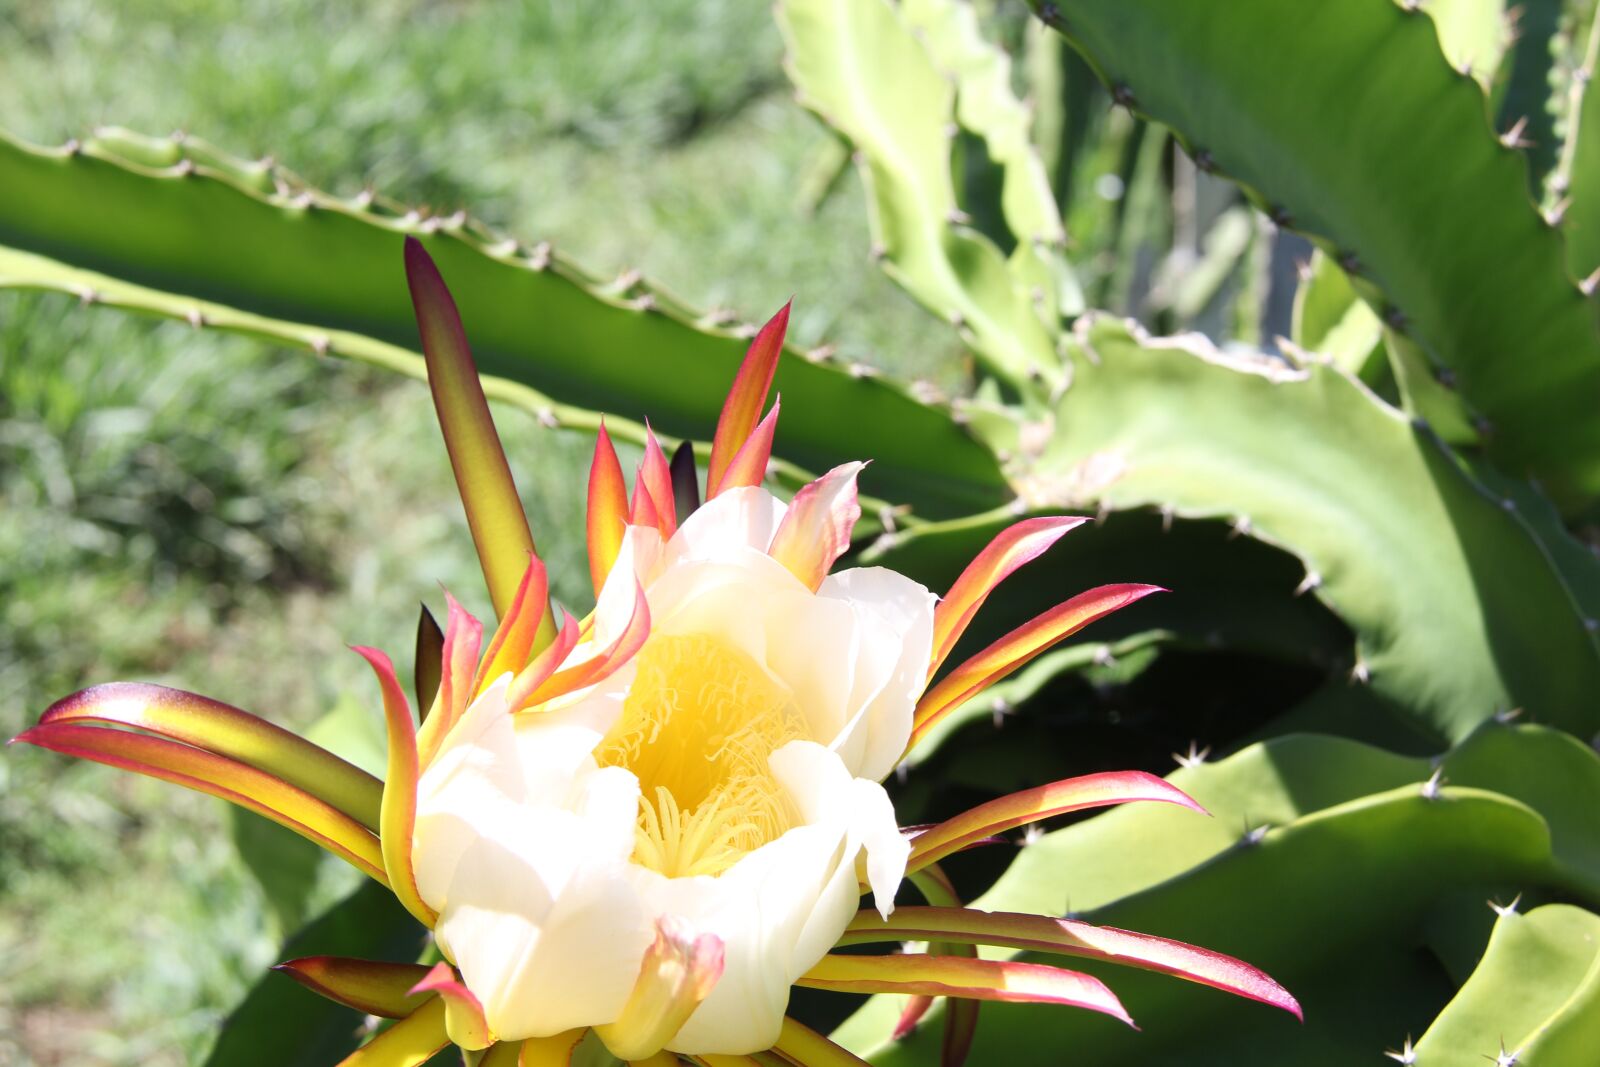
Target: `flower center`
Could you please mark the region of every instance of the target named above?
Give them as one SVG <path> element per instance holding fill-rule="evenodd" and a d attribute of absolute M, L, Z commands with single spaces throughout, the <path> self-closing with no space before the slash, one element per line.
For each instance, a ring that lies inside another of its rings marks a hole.
<path fill-rule="evenodd" d="M 652 636 L 636 657 L 637 672 L 618 721 L 594 753 L 601 766 L 623 766 L 638 776 L 642 794 L 633 861 L 672 877 L 719 874 L 744 854 L 777 837 L 791 826 L 795 815 L 785 792 L 768 769 L 768 756 L 785 743 L 804 736 L 788 690 L 772 680 L 755 660 L 725 639 L 704 634 Z"/>

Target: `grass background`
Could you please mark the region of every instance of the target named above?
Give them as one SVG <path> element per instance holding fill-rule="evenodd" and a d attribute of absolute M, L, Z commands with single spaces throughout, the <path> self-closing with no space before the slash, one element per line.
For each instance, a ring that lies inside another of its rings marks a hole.
<path fill-rule="evenodd" d="M 350 6 L 295 0 L 0 0 L 0 129 L 49 144 L 113 123 L 150 133 L 190 130 L 237 154 L 273 155 L 317 184 L 347 194 L 366 186 L 443 212 L 462 207 L 529 240 L 548 239 L 596 271 L 640 270 L 695 302 L 761 318 L 795 295 L 798 340 L 837 343 L 845 356 L 957 385 L 965 372 L 949 333 L 911 305 L 869 262 L 864 214 L 854 177 L 813 215 L 797 196 L 829 137 L 792 102 L 767 5 L 741 0 L 664 0 L 628 8 L 558 0 L 516 5 L 464 0 L 390 0 Z M 379 724 L 374 684 L 345 642 L 379 644 L 407 664 L 418 600 L 439 604 L 442 582 L 480 612 L 487 609 L 425 390 L 378 372 L 175 325 L 140 321 L 51 297 L 0 292 L 0 731 L 13 736 L 55 699 L 92 682 L 126 677 L 188 687 L 360 748 Z M 268 896 L 240 860 L 222 802 L 27 748 L 0 754 L 0 1064 L 184 1064 L 201 1058 L 217 1021 L 269 962 L 285 926 L 352 884 L 354 873 L 329 863 L 312 899 L 285 902 Z M 500 423 L 560 599 L 582 606 L 587 593 L 580 538 L 581 478 L 591 443 L 504 410 Z"/>

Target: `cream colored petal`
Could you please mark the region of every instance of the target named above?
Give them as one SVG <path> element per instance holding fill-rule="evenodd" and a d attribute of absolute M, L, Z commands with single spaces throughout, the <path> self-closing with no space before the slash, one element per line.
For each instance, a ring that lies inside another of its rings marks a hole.
<path fill-rule="evenodd" d="M 787 570 L 759 551 L 743 546 L 730 549 L 717 560 L 686 560 L 664 570 L 648 590 L 653 619 L 659 616 L 663 623 L 675 620 L 678 615 L 694 607 L 697 600 L 716 590 L 735 586 L 759 597 L 770 594 L 797 596 L 810 594 Z M 748 619 L 751 608 L 759 606 L 760 599 L 746 600 L 740 615 Z M 703 607 L 696 610 L 701 615 L 706 614 Z M 677 628 L 684 629 L 685 625 L 680 621 Z M 722 625 L 729 625 L 732 620 L 725 620 Z"/>
<path fill-rule="evenodd" d="M 665 879 L 655 875 L 653 891 L 645 890 L 650 910 L 682 916 L 698 932 L 715 934 L 724 942 L 724 972 L 715 987 L 668 1047 L 684 1053 L 743 1054 L 770 1047 L 778 1035 L 796 972 L 796 946 L 841 862 L 846 835 L 834 826 L 799 827 L 745 857 L 718 878 Z M 848 913 L 837 920 L 840 931 L 849 921 Z"/>
<path fill-rule="evenodd" d="M 413 837 L 413 863 L 420 895 L 436 911 L 444 906 L 445 895 L 461 855 L 477 832 L 473 828 L 479 811 L 488 805 L 520 799 L 525 790 L 523 771 L 516 752 L 512 719 L 504 702 L 508 679 L 501 679 L 478 697 L 444 738 L 439 752 L 419 779 L 417 816 Z"/>
<path fill-rule="evenodd" d="M 591 854 L 626 863 L 635 848 L 635 830 L 639 809 L 640 785 L 633 773 L 619 767 L 598 768 L 583 777 L 571 806 L 589 834 L 588 850 Z"/>
<path fill-rule="evenodd" d="M 879 782 L 895 768 L 909 740 L 915 704 L 924 689 L 931 650 L 935 596 L 922 585 L 886 568 L 857 568 L 829 576 L 818 595 L 851 603 L 858 619 L 857 680 L 850 699 L 857 704 L 855 714 L 832 742 L 853 774 Z"/>
<path fill-rule="evenodd" d="M 851 776 L 835 752 L 812 743 L 794 742 L 775 752 L 769 761 L 776 777 L 786 786 L 807 824 L 843 826 L 848 836 L 847 859 L 854 880 L 856 858 L 865 850 L 867 880 L 874 893 L 880 913 L 886 916 L 892 911 L 894 897 L 903 878 L 911 843 L 900 831 L 892 802 L 879 782 Z M 828 942 L 829 948 L 837 937 L 837 932 Z"/>
<path fill-rule="evenodd" d="M 662 561 L 667 568 L 688 560 L 719 560 L 738 548 L 750 548 L 765 553 L 786 511 L 786 505 L 764 489 L 757 487 L 745 487 L 725 492 L 704 504 L 684 521 L 666 547 Z"/>
<path fill-rule="evenodd" d="M 857 711 L 850 698 L 857 674 L 858 622 L 856 612 L 847 602 L 819 597 L 808 593 L 770 604 L 763 613 L 768 647 L 767 666 L 794 693 L 797 707 L 807 723 L 807 737 L 825 745 L 834 740 Z"/>
<path fill-rule="evenodd" d="M 704 633 L 725 638 L 761 664 L 767 662 L 769 647 L 767 617 L 773 613 L 801 611 L 815 598 L 783 567 L 754 549 L 738 548 L 720 562 L 686 562 L 669 569 L 649 590 L 654 633 L 672 634 Z"/>
<path fill-rule="evenodd" d="M 576 711 L 555 715 L 532 713 L 513 715 L 505 711 L 503 678 L 476 700 L 445 740 L 440 753 L 420 778 L 413 855 L 419 891 L 430 907 L 443 911 L 458 862 L 473 840 L 485 833 L 484 825 L 504 804 L 526 809 L 570 807 L 580 795 L 580 786 L 596 771 L 591 752 L 609 724 L 600 714 L 585 716 Z M 591 704 L 602 712 L 608 710 L 599 697 Z"/>
<path fill-rule="evenodd" d="M 794 937 L 789 964 L 789 976 L 791 984 L 818 962 L 837 942 L 844 928 L 860 909 L 861 895 L 854 857 L 856 851 L 847 834 L 835 838 L 836 849 L 830 862 L 821 867 L 827 877 L 816 887 L 814 904 L 806 911 L 803 922 Z"/>
<path fill-rule="evenodd" d="M 892 801 L 880 783 L 858 777 L 852 781 L 852 805 L 855 814 L 853 826 L 866 853 L 866 882 L 873 891 L 876 908 L 885 919 L 892 912 L 898 890 L 904 879 L 911 848 L 910 840 L 899 828 Z"/>
<path fill-rule="evenodd" d="M 722 978 L 669 1047 L 684 1053 L 742 1054 L 769 1047 L 781 1026 L 792 984 L 832 947 L 859 907 L 857 860 L 864 848 L 868 851 L 867 863 L 885 902 L 891 902 L 910 848 L 896 828 L 887 796 L 877 783 L 852 779 L 837 754 L 812 742 L 791 742 L 772 756 L 773 770 L 789 791 L 805 823 L 743 858 L 718 878 L 669 879 L 636 869 L 648 912 L 680 915 L 698 931 L 716 934 L 724 941 L 725 964 Z"/>
<path fill-rule="evenodd" d="M 630 880 L 627 856 L 631 850 L 639 786 L 631 774 L 614 768 L 589 772 L 575 786 L 569 809 L 503 802 L 479 808 L 473 828 L 479 832 L 460 856 L 437 931 L 440 943 L 459 967 L 468 986 L 483 1003 L 490 1026 L 504 1039 L 546 1036 L 575 1027 L 607 1022 L 617 1014 L 630 992 L 653 929 Z"/>
<path fill-rule="evenodd" d="M 621 1010 L 638 976 L 638 964 L 651 940 L 651 926 L 627 877 L 627 863 L 589 850 L 595 832 L 586 820 L 569 813 L 533 813 L 517 808 L 520 832 L 505 826 L 497 836 L 477 838 L 462 856 L 451 892 L 451 907 L 441 916 L 437 939 L 461 969 L 462 978 L 480 1000 L 491 1028 L 503 1038 L 544 1037 L 577 1027 L 611 1021 Z"/>

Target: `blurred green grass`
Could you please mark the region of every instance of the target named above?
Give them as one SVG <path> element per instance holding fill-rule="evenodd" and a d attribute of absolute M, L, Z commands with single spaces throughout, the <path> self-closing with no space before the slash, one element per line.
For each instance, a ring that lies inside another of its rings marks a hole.
<path fill-rule="evenodd" d="M 356 6 L 274 0 L 0 0 L 0 127 L 38 142 L 58 142 L 110 122 L 153 133 L 187 129 L 239 154 L 272 154 L 316 183 L 347 194 L 365 186 L 443 211 L 463 207 L 530 240 L 549 239 L 595 271 L 638 269 L 694 302 L 760 318 L 794 295 L 798 340 L 837 343 L 845 356 L 956 385 L 965 372 L 948 333 L 912 306 L 868 261 L 865 219 L 854 179 L 810 216 L 796 194 L 828 136 L 792 104 L 767 6 L 742 0 L 663 0 L 651 5 L 390 0 Z M 345 642 L 380 644 L 408 665 L 417 601 L 439 602 L 441 582 L 481 613 L 487 609 L 424 389 L 368 370 L 170 324 L 139 321 L 53 297 L 0 293 L 0 730 L 15 735 L 55 698 L 91 682 L 131 677 L 193 688 L 303 729 L 333 707 L 375 710 L 371 682 Z M 215 1024 L 273 957 L 280 922 L 235 853 L 221 802 L 29 749 L 9 749 L 0 761 L 0 1064 L 184 1064 L 202 1057 Z M 581 607 L 587 594 L 580 536 L 581 477 L 591 443 L 503 411 L 501 427 L 560 598 Z M 313 904 L 352 884 L 349 871 L 326 868 Z"/>

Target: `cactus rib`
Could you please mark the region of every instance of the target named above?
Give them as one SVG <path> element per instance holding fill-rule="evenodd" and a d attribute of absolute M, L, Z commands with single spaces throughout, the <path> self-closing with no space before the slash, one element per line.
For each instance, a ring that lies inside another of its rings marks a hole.
<path fill-rule="evenodd" d="M 951 172 L 952 139 L 957 119 L 957 87 L 938 70 L 925 47 L 912 34 L 895 7 L 885 0 L 783 0 L 776 13 L 787 44 L 785 66 L 803 104 L 855 145 L 867 190 L 874 251 L 891 277 L 921 303 L 957 327 L 988 371 L 1019 389 L 1034 375 L 1057 382 L 1061 371 L 1048 329 L 1033 307 L 1033 299 L 995 243 L 969 226 L 957 200 Z"/>
<path fill-rule="evenodd" d="M 544 245 L 528 248 L 465 217 L 425 218 L 369 195 L 346 201 L 305 187 L 287 171 L 274 170 L 272 194 L 236 176 L 242 165 L 227 168 L 184 156 L 171 167 L 148 167 L 94 141 L 57 150 L 35 149 L 0 135 L 0 247 L 9 248 L 7 285 L 31 286 L 28 270 L 39 267 L 44 287 L 58 287 L 62 272 L 83 269 L 162 295 L 161 303 L 186 309 L 208 307 L 217 326 L 235 321 L 217 308 L 292 325 L 297 342 L 331 350 L 334 336 L 386 344 L 382 360 L 397 362 L 418 343 L 400 278 L 399 237 L 421 235 L 457 294 L 483 371 L 518 382 L 571 408 L 595 408 L 635 417 L 648 409 L 659 431 L 690 438 L 706 434 L 744 344 L 741 336 L 692 312 L 671 296 L 632 277 L 605 287 Z M 821 469 L 858 454 L 877 456 L 866 487 L 934 515 L 993 505 L 1006 497 L 1005 483 L 992 456 L 952 419 L 878 376 L 859 376 L 806 360 L 797 353 L 778 372 L 777 388 L 796 402 L 779 441 L 790 459 Z"/>
<path fill-rule="evenodd" d="M 1600 266 L 1600 96 L 1594 89 L 1595 76 L 1600 65 L 1600 17 L 1593 21 L 1581 65 L 1572 75 L 1567 120 L 1567 138 L 1557 170 L 1552 179 L 1553 190 L 1558 197 L 1571 198 L 1564 215 L 1570 270 L 1593 285 L 1592 275 Z"/>
<path fill-rule="evenodd" d="M 1490 128 L 1482 90 L 1448 66 L 1430 22 L 1389 0 L 1364 0 L 1308 8 L 1281 0 L 1236 0 L 1221 21 L 1209 8 L 1179 0 L 1074 0 L 1051 6 L 1055 26 L 1141 113 L 1171 126 L 1190 146 L 1203 146 L 1223 172 L 1266 208 L 1278 205 L 1285 222 L 1359 262 L 1358 288 L 1370 303 L 1404 312 L 1410 335 L 1437 362 L 1454 370 L 1464 397 L 1494 427 L 1485 449 L 1509 475 L 1537 477 L 1568 515 L 1600 495 L 1600 338 L 1596 309 L 1568 273 L 1566 244 L 1528 198 L 1527 163 Z"/>
<path fill-rule="evenodd" d="M 1417 1067 L 1451 1067 L 1513 1056 L 1529 1065 L 1583 1063 L 1600 1045 L 1600 915 L 1569 904 L 1549 904 L 1520 915 L 1512 906 L 1499 915 L 1482 959 L 1462 988 L 1428 1029 L 1415 1049 Z"/>
<path fill-rule="evenodd" d="M 1151 340 L 1125 325 L 1103 317 L 1080 320 L 1072 382 L 1056 413 L 1054 434 L 1020 484 L 1033 503 L 1112 508 L 1161 507 L 1180 515 L 1247 519 L 1252 535 L 1292 551 L 1320 580 L 1315 591 L 1357 634 L 1356 675 L 1407 708 L 1441 740 L 1457 740 L 1497 712 L 1514 707 L 1588 737 L 1600 725 L 1591 694 L 1600 690 L 1600 655 L 1577 582 L 1567 576 L 1540 535 L 1496 493 L 1468 473 L 1438 440 L 1332 366 L 1313 364 L 1299 371 L 1265 359 L 1253 362 L 1215 352 L 1198 339 Z M 1576 554 L 1562 551 L 1562 562 L 1575 567 Z"/>

